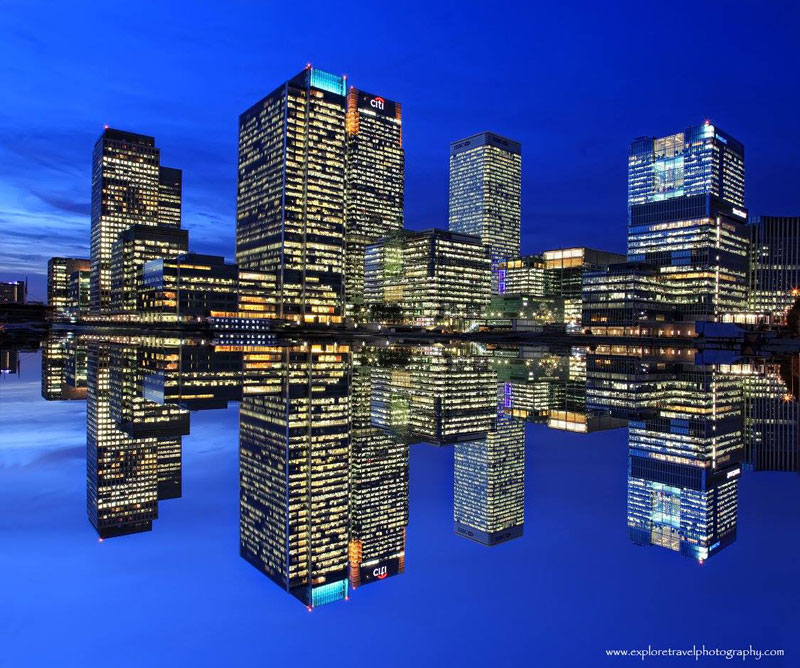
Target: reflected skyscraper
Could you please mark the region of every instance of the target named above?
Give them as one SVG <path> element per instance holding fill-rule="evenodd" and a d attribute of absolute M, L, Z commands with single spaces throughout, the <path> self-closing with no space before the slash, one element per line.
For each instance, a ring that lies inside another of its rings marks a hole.
<path fill-rule="evenodd" d="M 407 443 L 398 436 L 373 426 L 371 422 L 371 378 L 368 353 L 363 349 L 354 355 L 352 378 L 352 429 L 350 443 L 350 541 L 349 545 L 350 581 L 353 588 L 402 573 L 405 567 L 406 526 L 408 522 L 409 469 L 409 448 Z"/>
<path fill-rule="evenodd" d="M 50 401 L 77 400 L 83 400 L 87 398 L 86 381 L 86 347 L 73 338 L 67 338 L 50 337 L 42 342 L 41 393 L 43 398 Z"/>
<path fill-rule="evenodd" d="M 156 403 L 148 399 L 144 390 L 144 374 L 143 370 L 144 346 L 122 346 L 112 347 L 109 353 L 110 374 L 109 381 L 110 412 L 116 426 L 135 439 L 149 439 L 155 441 L 158 455 L 157 467 L 158 487 L 158 500 L 180 498 L 182 494 L 182 437 L 190 432 L 189 413 L 174 405 Z"/>
<path fill-rule="evenodd" d="M 688 366 L 666 387 L 655 414 L 629 421 L 628 508 L 629 537 L 636 544 L 661 546 L 702 562 L 736 540 L 738 504 L 738 482 L 742 469 L 743 445 L 741 397 L 737 379 L 711 366 Z"/>
<path fill-rule="evenodd" d="M 158 517 L 158 446 L 155 438 L 134 438 L 120 428 L 113 419 L 111 412 L 109 351 L 105 344 L 91 344 L 88 349 L 87 385 L 87 509 L 90 521 L 101 538 L 105 538 L 152 530 L 152 521 Z"/>
<path fill-rule="evenodd" d="M 799 411 L 797 401 L 781 376 L 781 366 L 785 367 L 783 376 L 790 375 L 791 360 L 787 358 L 779 362 L 758 360 L 743 366 L 742 382 L 744 408 L 745 466 L 752 471 L 777 471 L 800 472 L 800 444 L 798 428 Z"/>
<path fill-rule="evenodd" d="M 504 413 L 506 397 L 505 384 L 499 384 L 498 389 L 498 403 L 495 421 L 484 439 L 454 445 L 454 503 L 453 516 L 455 533 L 486 545 L 495 545 L 521 536 L 523 532 L 524 514 L 525 444 L 525 423 Z"/>
<path fill-rule="evenodd" d="M 240 554 L 244 559 L 310 608 L 346 598 L 348 593 L 348 552 L 350 433 L 349 347 L 335 344 L 306 344 L 260 349 L 256 362 L 275 380 L 273 392 L 257 396 L 244 396 L 239 413 L 240 475 Z"/>

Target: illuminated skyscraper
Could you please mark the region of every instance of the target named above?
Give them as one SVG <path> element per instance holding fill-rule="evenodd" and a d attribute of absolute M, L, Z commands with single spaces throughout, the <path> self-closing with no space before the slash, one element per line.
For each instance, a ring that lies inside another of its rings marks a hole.
<path fill-rule="evenodd" d="M 72 273 L 89 271 L 90 261 L 86 259 L 55 257 L 48 260 L 48 275 L 47 282 L 48 304 L 58 313 L 62 313 L 79 308 L 80 304 L 73 300 L 70 289 L 70 281 Z"/>
<path fill-rule="evenodd" d="M 106 128 L 94 147 L 92 175 L 90 302 L 93 311 L 106 311 L 111 305 L 111 270 L 112 248 L 119 235 L 132 225 L 166 225 L 176 227 L 180 225 L 180 170 L 160 168 L 160 152 L 153 137 Z"/>
<path fill-rule="evenodd" d="M 763 216 L 755 218 L 749 228 L 753 254 L 751 265 L 749 311 L 770 316 L 778 322 L 785 321 L 786 313 L 800 294 L 800 217 L 774 216 Z"/>
<path fill-rule="evenodd" d="M 236 260 L 240 268 L 272 274 L 275 278 L 279 318 L 303 322 L 341 322 L 343 310 L 343 278 L 345 263 L 345 147 L 346 79 L 309 66 L 240 115 L 237 207 Z"/>
<path fill-rule="evenodd" d="M 347 121 L 346 204 L 346 252 L 345 299 L 348 313 L 357 314 L 363 304 L 364 278 L 364 255 L 366 246 L 393 232 L 403 229 L 404 211 L 404 152 L 402 146 L 402 117 L 401 104 L 351 87 L 348 96 Z"/>
<path fill-rule="evenodd" d="M 346 598 L 348 590 L 349 457 L 350 453 L 349 347 L 333 344 L 304 344 L 293 346 L 260 348 L 248 364 L 258 365 L 265 377 L 262 384 L 273 390 L 259 396 L 245 395 L 239 409 L 240 477 L 240 556 L 310 608 Z"/>
<path fill-rule="evenodd" d="M 181 228 L 182 196 L 182 170 L 161 166 L 159 172 L 158 202 L 159 206 L 159 224 L 177 228 Z"/>
<path fill-rule="evenodd" d="M 521 144 L 490 132 L 482 132 L 450 144 L 449 229 L 455 232 L 479 237 L 484 245 L 490 247 L 493 264 L 493 288 L 497 290 L 497 280 L 494 269 L 499 261 L 520 256 L 521 196 Z"/>
<path fill-rule="evenodd" d="M 712 195 L 735 207 L 744 207 L 745 197 L 744 145 L 708 121 L 703 124 L 689 127 L 684 131 L 664 137 L 639 137 L 630 144 L 628 164 L 628 206 L 660 201 L 677 197 L 697 195 Z"/>

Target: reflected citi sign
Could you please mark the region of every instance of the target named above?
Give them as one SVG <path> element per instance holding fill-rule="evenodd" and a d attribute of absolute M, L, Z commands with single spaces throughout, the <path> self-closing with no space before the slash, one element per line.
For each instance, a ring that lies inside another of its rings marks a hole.
<path fill-rule="evenodd" d="M 365 566 L 360 566 L 360 578 L 362 584 L 384 579 L 390 576 L 396 575 L 400 572 L 399 565 L 399 559 L 395 558 L 386 561 L 375 564 L 375 563 Z"/>

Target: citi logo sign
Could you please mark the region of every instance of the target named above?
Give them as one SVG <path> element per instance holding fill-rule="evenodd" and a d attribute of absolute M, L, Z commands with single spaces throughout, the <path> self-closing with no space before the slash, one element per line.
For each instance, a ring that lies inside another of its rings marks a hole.
<path fill-rule="evenodd" d="M 370 106 L 376 109 L 384 110 L 385 102 L 384 98 L 376 97 L 370 100 Z"/>
<path fill-rule="evenodd" d="M 387 577 L 387 566 L 382 566 L 374 568 L 372 574 L 377 578 L 380 579 Z"/>

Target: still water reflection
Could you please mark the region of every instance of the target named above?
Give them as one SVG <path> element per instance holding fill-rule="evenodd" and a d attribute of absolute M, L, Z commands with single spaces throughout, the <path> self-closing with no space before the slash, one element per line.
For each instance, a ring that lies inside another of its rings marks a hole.
<path fill-rule="evenodd" d="M 348 598 L 357 588 L 404 574 L 409 513 L 409 445 L 421 442 L 453 449 L 453 533 L 486 546 L 525 539 L 525 422 L 541 423 L 552 429 L 583 433 L 627 428 L 627 518 L 620 518 L 630 541 L 703 562 L 726 550 L 736 550 L 739 481 L 744 472 L 798 470 L 798 359 L 741 358 L 732 353 L 700 354 L 690 349 L 532 346 L 501 347 L 474 343 L 399 343 L 364 340 L 346 342 L 233 340 L 221 345 L 198 341 L 120 338 L 112 340 L 69 336 L 42 341 L 41 395 L 48 401 L 86 401 L 86 503 L 88 518 L 102 541 L 157 529 L 160 505 L 182 497 L 182 438 L 190 433 L 191 413 L 238 404 L 239 552 L 242 558 L 309 609 Z M 3 351 L 3 373 L 18 372 L 16 351 Z"/>

